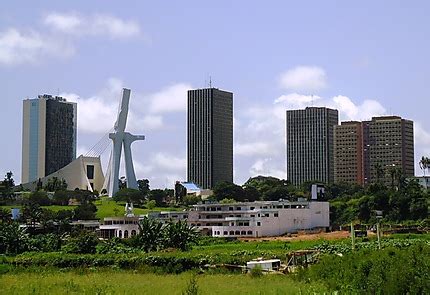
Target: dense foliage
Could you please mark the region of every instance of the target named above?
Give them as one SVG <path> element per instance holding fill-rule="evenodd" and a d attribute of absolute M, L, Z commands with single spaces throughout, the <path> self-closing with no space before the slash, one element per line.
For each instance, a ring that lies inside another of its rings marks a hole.
<path fill-rule="evenodd" d="M 298 277 L 302 280 L 309 281 L 318 281 L 326 285 L 333 291 L 339 291 L 346 294 L 430 294 L 430 246 L 425 244 L 420 244 L 413 246 L 401 249 L 391 247 L 380 251 L 374 251 L 367 249 L 351 253 L 340 257 L 336 255 L 330 255 L 325 257 L 318 263 L 299 273 Z"/>

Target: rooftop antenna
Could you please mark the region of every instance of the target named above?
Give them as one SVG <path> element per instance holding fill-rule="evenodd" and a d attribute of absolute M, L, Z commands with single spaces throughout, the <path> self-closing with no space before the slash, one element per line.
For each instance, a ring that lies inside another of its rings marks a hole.
<path fill-rule="evenodd" d="M 211 76 L 209 76 L 209 88 L 212 88 L 212 85 Z"/>

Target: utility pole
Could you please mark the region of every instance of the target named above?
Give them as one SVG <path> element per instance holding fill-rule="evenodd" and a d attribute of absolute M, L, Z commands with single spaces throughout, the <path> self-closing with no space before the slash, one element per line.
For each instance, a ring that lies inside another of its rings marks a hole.
<path fill-rule="evenodd" d="M 352 246 L 352 250 L 355 250 L 355 231 L 353 223 L 351 221 L 351 234 Z"/>
<path fill-rule="evenodd" d="M 382 219 L 382 211 L 378 210 L 375 210 L 376 214 L 377 223 L 376 225 L 377 233 L 378 249 L 381 249 L 381 236 L 380 223 L 380 219 Z"/>

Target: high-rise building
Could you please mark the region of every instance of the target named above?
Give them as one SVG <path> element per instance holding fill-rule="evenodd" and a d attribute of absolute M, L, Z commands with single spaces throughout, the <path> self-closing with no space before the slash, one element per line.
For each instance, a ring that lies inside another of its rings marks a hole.
<path fill-rule="evenodd" d="M 369 165 L 364 169 L 368 169 L 369 178 L 368 183 L 375 182 L 378 176 L 378 166 L 382 168 L 384 178 L 386 183 L 390 182 L 390 170 L 394 168 L 400 168 L 403 176 L 408 177 L 414 176 L 414 142 L 413 121 L 407 120 L 397 116 L 384 116 L 380 117 L 373 117 L 371 121 L 367 122 L 368 126 L 368 141 Z"/>
<path fill-rule="evenodd" d="M 350 121 L 352 122 L 342 122 L 341 125 L 334 126 L 334 183 L 344 182 L 354 184 L 364 185 L 364 178 L 363 131 L 363 126 L 362 122 Z"/>
<path fill-rule="evenodd" d="M 391 182 L 391 171 L 399 168 L 403 176 L 409 177 L 414 175 L 414 147 L 413 122 L 397 116 L 384 116 L 380 117 L 373 117 L 371 121 L 357 122 L 344 122 L 339 126 L 335 126 L 335 182 L 341 182 L 356 183 L 361 185 L 365 185 L 376 182 L 378 179 L 388 184 Z"/>
<path fill-rule="evenodd" d="M 336 110 L 323 107 L 308 107 L 303 110 L 288 110 L 286 114 L 286 149 L 287 171 L 287 179 L 297 186 L 307 181 L 317 181 L 325 183 L 331 183 L 334 179 L 334 135 L 334 126 L 338 124 L 338 111 Z"/>
<path fill-rule="evenodd" d="M 73 161 L 76 157 L 77 109 L 77 104 L 68 102 L 63 98 L 58 96 L 44 95 L 40 95 L 35 99 L 25 99 L 23 102 L 23 123 L 22 146 L 22 183 L 27 183 L 44 177 L 62 168 Z"/>
<path fill-rule="evenodd" d="M 233 182 L 233 93 L 213 88 L 188 90 L 188 103 L 187 138 L 188 142 L 187 147 L 187 167 L 188 181 L 193 182 L 205 189 L 211 189 L 216 184 L 221 181 Z"/>

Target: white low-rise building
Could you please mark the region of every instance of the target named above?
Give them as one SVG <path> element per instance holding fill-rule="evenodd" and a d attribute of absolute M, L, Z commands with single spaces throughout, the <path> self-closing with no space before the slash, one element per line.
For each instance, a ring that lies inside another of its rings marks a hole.
<path fill-rule="evenodd" d="M 132 216 L 128 217 L 126 215 L 121 217 L 112 217 L 104 218 L 103 224 L 100 224 L 99 230 L 99 237 L 104 239 L 108 239 L 116 237 L 121 238 L 129 238 L 138 234 L 139 232 L 139 217 Z"/>
<path fill-rule="evenodd" d="M 329 203 L 316 201 L 300 201 L 296 202 L 282 201 L 260 201 L 256 202 L 252 202 L 225 204 L 208 204 L 194 205 L 194 209 L 188 213 L 188 223 L 196 227 L 204 234 L 219 237 L 256 237 L 277 236 L 301 230 L 329 227 Z"/>

